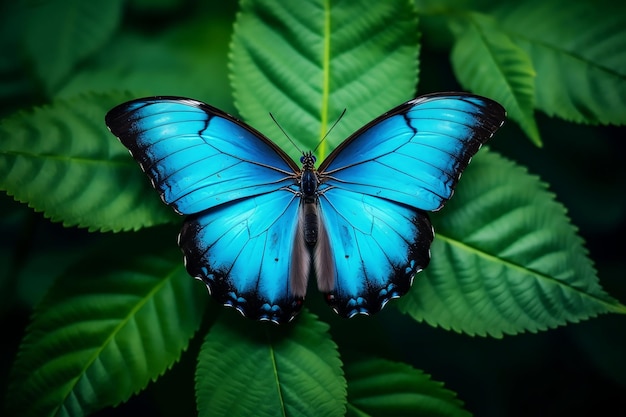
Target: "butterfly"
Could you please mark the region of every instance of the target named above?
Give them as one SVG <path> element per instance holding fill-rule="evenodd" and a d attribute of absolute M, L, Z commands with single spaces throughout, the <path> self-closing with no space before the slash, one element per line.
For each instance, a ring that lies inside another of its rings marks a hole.
<path fill-rule="evenodd" d="M 196 100 L 179 97 L 151 97 L 126 102 L 110 110 L 105 118 L 108 128 L 128 148 L 166 204 L 186 217 L 178 239 L 188 274 L 204 281 L 215 300 L 233 308 L 249 318 L 280 323 L 291 321 L 302 308 L 309 276 L 316 276 L 318 287 L 333 310 L 342 317 L 377 313 L 389 300 L 406 294 L 412 284 L 414 276 L 429 264 L 431 244 L 434 234 L 427 212 L 440 210 L 452 194 L 462 172 L 479 149 L 504 123 L 506 112 L 498 102 L 475 95 L 451 92 L 424 95 L 397 106 L 362 127 L 344 141 L 316 168 L 316 159 L 312 152 L 302 152 L 299 165 L 272 141 L 247 124 L 216 108 Z"/>

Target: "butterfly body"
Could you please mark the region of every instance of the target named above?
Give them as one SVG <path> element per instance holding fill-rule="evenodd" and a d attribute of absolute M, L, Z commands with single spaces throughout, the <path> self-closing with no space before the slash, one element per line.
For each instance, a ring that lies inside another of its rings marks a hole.
<path fill-rule="evenodd" d="M 310 151 L 302 154 L 300 167 L 276 145 L 252 127 L 213 107 L 194 100 L 175 97 L 157 97 L 135 100 L 112 109 L 106 116 L 106 123 L 139 163 L 164 201 L 179 213 L 187 215 L 178 239 L 188 272 L 206 283 L 214 298 L 250 318 L 281 323 L 289 321 L 301 310 L 310 274 L 316 275 L 318 287 L 331 307 L 343 317 L 376 313 L 391 299 L 404 295 L 409 289 L 416 274 L 428 265 L 434 233 L 426 212 L 440 209 L 451 196 L 462 171 L 479 148 L 504 123 L 505 109 L 489 99 L 462 93 L 441 93 L 420 97 L 398 106 L 361 128 L 342 143 L 315 169 L 316 158 Z"/>
<path fill-rule="evenodd" d="M 303 165 L 300 180 L 299 179 L 302 202 L 302 213 L 303 224 L 302 224 L 305 242 L 310 247 L 314 246 L 317 242 L 319 229 L 317 203 L 318 205 L 318 185 L 319 183 L 318 176 L 314 169 L 315 158 L 310 151 L 301 157 L 301 162 Z"/>

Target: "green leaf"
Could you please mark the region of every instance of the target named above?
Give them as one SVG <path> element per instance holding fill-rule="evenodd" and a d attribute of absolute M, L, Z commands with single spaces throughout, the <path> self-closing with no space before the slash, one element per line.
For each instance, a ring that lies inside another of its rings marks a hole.
<path fill-rule="evenodd" d="M 269 323 L 252 322 L 225 314 L 210 330 L 201 349 L 196 376 L 196 396 L 200 416 L 316 416 L 344 416 L 346 389 L 337 348 L 328 333 L 328 326 L 313 315 L 305 311 L 293 323 L 279 327 Z"/>
<path fill-rule="evenodd" d="M 493 19 L 479 13 L 467 13 L 462 24 L 455 26 L 456 41 L 452 50 L 451 59 L 455 73 L 459 81 L 465 88 L 474 92 L 498 100 L 506 109 L 509 117 L 516 121 L 529 138 L 537 145 L 541 145 L 541 140 L 534 116 L 534 70 L 530 59 L 525 51 L 518 46 L 498 27 Z"/>
<path fill-rule="evenodd" d="M 226 59 L 228 50 L 228 41 L 232 31 L 232 22 L 214 14 L 194 12 L 195 16 L 182 24 L 160 27 L 158 32 L 151 31 L 144 33 L 133 31 L 123 31 L 117 34 L 113 40 L 87 61 L 57 93 L 56 97 L 69 98 L 89 92 L 129 91 L 133 93 L 133 98 L 155 95 L 171 95 L 196 98 L 229 111 L 233 109 L 232 96 L 228 80 Z"/>
<path fill-rule="evenodd" d="M 67 0 L 48 0 L 46 1 L 30 1 L 25 3 L 26 20 L 25 25 L 25 45 L 28 56 L 34 63 L 36 72 L 46 88 L 48 93 L 54 93 L 68 78 L 77 64 L 94 52 L 107 41 L 114 31 L 121 17 L 122 0 L 97 1 Z"/>
<path fill-rule="evenodd" d="M 25 203 L 54 221 L 62 221 L 64 225 L 86 227 L 91 230 L 112 231 L 136 229 L 170 221 L 175 218 L 169 209 L 164 205 L 128 152 L 107 129 L 104 123 L 104 116 L 109 109 L 130 98 L 124 95 L 101 95 L 91 94 L 68 100 L 58 100 L 49 105 L 26 112 L 20 112 L 0 122 L 0 190 L 5 190 L 17 200 Z"/>
<path fill-rule="evenodd" d="M 164 372 L 178 359 L 199 326 L 206 298 L 204 289 L 185 273 L 178 250 L 156 251 L 150 247 L 151 254 L 137 253 L 138 242 L 133 238 L 126 238 L 112 247 L 101 248 L 97 255 L 68 272 L 55 285 L 35 311 L 33 320 L 22 343 L 14 367 L 7 398 L 8 415 L 35 416 L 87 415 L 108 406 L 116 405 L 126 400 Z"/>
<path fill-rule="evenodd" d="M 244 118 L 279 144 L 296 160 L 301 154 L 291 146 L 269 116 L 270 111 L 293 140 L 305 149 L 314 149 L 345 108 L 348 112 L 318 149 L 318 157 L 322 159 L 345 138 L 364 123 L 413 96 L 417 82 L 418 33 L 416 29 L 417 19 L 413 5 L 409 1 L 375 2 L 364 0 L 332 3 L 326 0 L 310 0 L 295 2 L 261 1 L 242 1 L 241 10 L 237 18 L 232 44 L 231 65 L 232 82 L 237 107 Z"/>
<path fill-rule="evenodd" d="M 455 393 L 444 388 L 442 383 L 431 380 L 429 375 L 408 365 L 381 359 L 362 359 L 355 362 L 346 363 L 344 368 L 348 382 L 348 416 L 400 416 L 449 417 L 458 416 L 467 417 L 472 415 L 463 408 L 463 402 L 458 399 Z"/>
<path fill-rule="evenodd" d="M 535 101 L 537 107 L 551 116 L 556 116 L 575 122 L 601 124 L 626 124 L 626 24 L 626 3 L 611 1 L 586 1 L 572 2 L 564 0 L 535 0 L 520 2 L 502 2 L 496 12 L 501 26 L 513 40 L 530 55 L 537 74 L 535 85 L 536 96 Z"/>
<path fill-rule="evenodd" d="M 401 310 L 417 320 L 472 335 L 490 335 L 495 337 L 527 331 L 534 332 L 585 319 L 607 312 L 626 313 L 626 307 L 607 295 L 599 285 L 596 273 L 581 239 L 567 217 L 565 209 L 536 177 L 495 153 L 481 152 L 467 169 L 454 197 L 438 216 L 433 215 L 436 237 L 431 248 L 432 258 L 430 266 L 416 277 L 414 287 L 398 304 Z"/>

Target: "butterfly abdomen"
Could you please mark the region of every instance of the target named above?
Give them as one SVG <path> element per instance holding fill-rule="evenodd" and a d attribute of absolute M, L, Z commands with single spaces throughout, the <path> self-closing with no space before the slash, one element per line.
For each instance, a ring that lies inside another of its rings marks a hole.
<path fill-rule="evenodd" d="M 304 239 L 307 245 L 311 247 L 317 243 L 318 237 L 318 232 L 319 228 L 317 206 L 315 203 L 305 203 L 303 208 L 304 212 L 303 225 Z"/>

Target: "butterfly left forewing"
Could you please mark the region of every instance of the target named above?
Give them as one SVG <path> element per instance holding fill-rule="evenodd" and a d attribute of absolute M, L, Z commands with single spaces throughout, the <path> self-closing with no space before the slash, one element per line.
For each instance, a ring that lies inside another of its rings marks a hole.
<path fill-rule="evenodd" d="M 233 200 L 270 192 L 293 183 L 298 167 L 282 150 L 254 129 L 220 110 L 195 100 L 177 97 L 149 97 L 124 103 L 111 110 L 105 117 L 107 126 L 129 150 L 160 194 L 163 201 L 179 213 L 193 214 Z"/>

